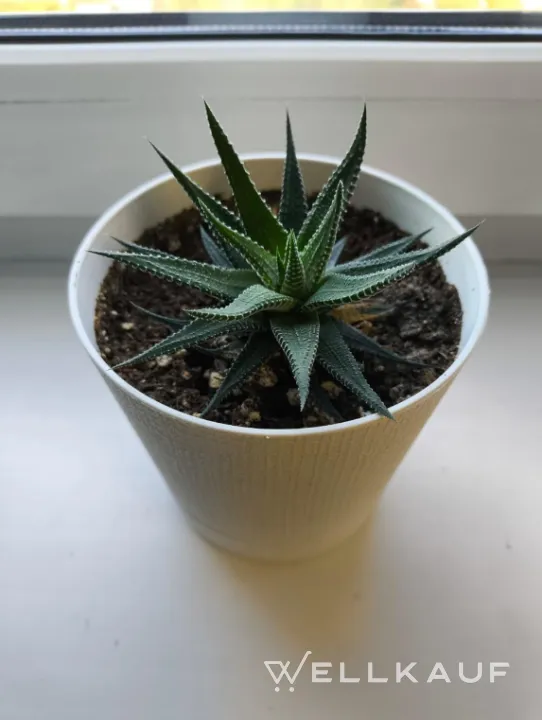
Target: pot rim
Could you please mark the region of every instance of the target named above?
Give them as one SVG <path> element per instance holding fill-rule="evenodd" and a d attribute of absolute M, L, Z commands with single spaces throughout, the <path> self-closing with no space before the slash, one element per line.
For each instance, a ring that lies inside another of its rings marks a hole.
<path fill-rule="evenodd" d="M 79 339 L 96 366 L 110 377 L 121 390 L 154 409 L 182 422 L 191 423 L 214 431 L 239 435 L 274 438 L 309 436 L 346 431 L 370 423 L 390 421 L 374 413 L 350 421 L 312 428 L 273 429 L 247 428 L 224 424 L 196 417 L 169 407 L 149 397 L 132 386 L 120 377 L 103 359 L 86 332 L 80 315 L 77 294 L 79 273 L 88 251 L 103 228 L 121 209 L 154 188 L 172 179 L 171 173 L 166 172 L 140 185 L 123 196 L 100 215 L 88 231 L 77 249 L 70 268 L 68 279 L 68 299 L 70 316 Z M 485 327 L 488 315 L 490 291 L 487 270 L 481 255 L 473 240 L 469 237 L 462 244 L 468 254 L 468 261 L 473 265 L 480 290 L 480 308 L 470 336 L 450 366 L 432 383 L 422 390 L 390 408 L 395 417 L 408 407 L 426 398 L 434 392 L 459 370 L 473 350 Z M 458 234 L 464 231 L 464 227 L 450 211 L 421 189 L 394 175 L 363 164 L 361 173 L 377 178 L 406 192 L 430 206 L 447 220 L 455 229 Z M 326 164 L 335 168 L 341 160 L 331 156 L 308 153 L 298 153 L 299 160 Z M 247 161 L 284 159 L 284 152 L 262 152 L 241 155 L 242 159 Z M 183 170 L 188 173 L 204 168 L 220 165 L 218 159 L 210 159 L 184 166 Z"/>

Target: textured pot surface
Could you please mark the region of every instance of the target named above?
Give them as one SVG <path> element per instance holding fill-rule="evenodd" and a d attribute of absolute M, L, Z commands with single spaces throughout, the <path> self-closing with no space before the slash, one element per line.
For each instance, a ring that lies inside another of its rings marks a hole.
<path fill-rule="evenodd" d="M 396 423 L 373 415 L 327 428 L 278 431 L 238 428 L 200 420 L 163 406 L 134 389 L 109 368 L 97 351 L 93 325 L 96 296 L 110 261 L 87 254 L 89 250 L 115 247 L 110 235 L 131 241 L 138 239 L 143 230 L 180 211 L 190 203 L 175 181 L 168 175 L 156 179 L 122 199 L 96 222 L 87 235 L 75 256 L 69 280 L 70 312 L 79 337 L 171 489 L 190 523 L 207 539 L 234 552 L 264 559 L 295 559 L 319 553 L 341 542 L 357 530 L 377 503 L 380 494 L 474 346 L 485 325 L 490 293 L 484 264 L 470 238 L 441 261 L 448 280 L 456 285 L 464 311 L 460 351 L 453 365 L 431 386 L 393 408 Z M 464 228 L 448 211 L 419 190 L 384 173 L 365 168 L 352 202 L 377 210 L 405 230 L 416 233 L 433 227 L 426 241 L 435 245 L 461 232 Z M 280 187 L 283 160 L 278 154 L 247 158 L 247 165 L 260 190 Z M 308 192 L 320 190 L 337 160 L 314 156 L 300 156 Z M 188 168 L 192 177 L 210 192 L 228 192 L 225 177 L 216 162 Z"/>

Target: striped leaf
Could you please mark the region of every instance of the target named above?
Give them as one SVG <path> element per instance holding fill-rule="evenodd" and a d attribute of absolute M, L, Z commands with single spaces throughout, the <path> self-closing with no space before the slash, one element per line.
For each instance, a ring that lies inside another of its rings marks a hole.
<path fill-rule="evenodd" d="M 270 320 L 271 330 L 287 359 L 299 391 L 301 410 L 305 406 L 309 393 L 312 370 L 318 346 L 320 322 L 317 312 L 304 315 L 294 313 L 272 314 Z"/>
<path fill-rule="evenodd" d="M 233 246 L 226 243 L 219 234 L 218 230 L 211 228 L 209 233 L 201 224 L 200 232 L 202 243 L 213 263 L 213 264 L 224 267 L 229 267 L 241 269 L 249 269 L 249 265 Z"/>
<path fill-rule="evenodd" d="M 347 345 L 335 323 L 329 319 L 324 319 L 321 324 L 319 345 L 317 355 L 317 362 L 331 375 L 354 395 L 358 401 L 371 410 L 385 417 L 393 419 L 391 414 L 376 392 L 372 389 L 364 376 L 359 364 Z"/>
<path fill-rule="evenodd" d="M 277 346 L 271 335 L 258 333 L 250 337 L 243 349 L 231 366 L 226 376 L 202 414 L 204 416 L 216 407 L 227 398 L 230 393 L 234 390 L 254 372 L 264 362 L 277 350 Z"/>
<path fill-rule="evenodd" d="M 374 355 L 382 359 L 404 364 L 412 367 L 423 368 L 427 368 L 427 365 L 418 361 L 413 361 L 392 351 L 385 348 L 362 332 L 356 328 L 343 322 L 334 320 L 341 334 L 351 349 Z"/>
<path fill-rule="evenodd" d="M 241 232 L 244 230 L 242 222 L 240 218 L 232 212 L 217 199 L 205 191 L 187 175 L 181 170 L 163 153 L 153 144 L 153 143 L 149 143 L 161 158 L 177 181 L 185 191 L 194 204 L 197 209 L 201 212 L 201 208 L 205 207 L 228 226 Z M 243 260 L 237 255 L 233 249 L 227 248 L 222 248 L 224 252 L 228 255 L 234 267 L 239 268 L 245 268 L 247 267 Z M 220 237 L 216 236 L 213 228 L 209 228 L 210 233 L 217 245 L 221 246 Z"/>
<path fill-rule="evenodd" d="M 361 165 L 365 151 L 366 137 L 366 108 L 364 107 L 362 117 L 353 141 L 347 153 L 339 166 L 335 169 L 315 200 L 306 218 L 298 237 L 299 247 L 303 249 L 319 226 L 335 194 L 339 182 L 343 182 L 344 190 L 344 202 L 343 211 L 349 203 L 358 180 Z"/>
<path fill-rule="evenodd" d="M 228 268 L 235 267 L 226 253 L 206 230 L 201 224 L 200 229 L 200 235 L 203 246 L 213 264 L 219 267 Z"/>
<path fill-rule="evenodd" d="M 242 162 L 233 148 L 229 140 L 209 106 L 205 103 L 208 122 L 214 142 L 233 193 L 238 210 L 245 229 L 250 238 L 269 251 L 274 253 L 278 249 L 285 248 L 287 233 L 259 193 Z"/>
<path fill-rule="evenodd" d="M 160 256 L 168 258 L 172 258 L 172 254 L 170 253 L 146 246 L 138 243 L 134 243 L 122 240 L 114 236 L 110 237 L 127 251 L 132 252 L 149 255 Z"/>
<path fill-rule="evenodd" d="M 187 314 L 193 317 L 199 317 L 234 320 L 249 317 L 264 310 L 278 310 L 285 311 L 291 309 L 296 301 L 292 298 L 276 292 L 262 285 L 255 284 L 245 289 L 235 300 L 225 307 L 211 308 L 205 308 L 193 310 L 188 310 Z"/>
<path fill-rule="evenodd" d="M 313 404 L 319 411 L 323 413 L 336 422 L 343 422 L 344 418 L 337 409 L 331 400 L 329 395 L 322 387 L 313 374 L 313 379 L 311 383 L 309 398 L 309 402 Z"/>
<path fill-rule="evenodd" d="M 227 208 L 218 200 L 204 190 L 179 168 L 163 153 L 151 142 L 150 144 L 157 153 L 168 168 L 174 177 L 198 209 L 204 204 L 217 217 L 224 223 L 231 227 L 243 232 L 243 225 L 239 217 L 232 212 Z"/>
<path fill-rule="evenodd" d="M 296 153 L 292 130 L 289 116 L 287 113 L 286 124 L 287 147 L 283 173 L 281 198 L 279 214 L 279 219 L 284 228 L 297 234 L 300 230 L 307 214 L 308 206 L 303 180 Z"/>
<path fill-rule="evenodd" d="M 275 257 L 261 246 L 246 235 L 231 228 L 224 224 L 209 211 L 202 206 L 201 211 L 203 216 L 208 223 L 215 228 L 226 246 L 230 246 L 234 248 L 255 272 L 261 282 L 268 286 L 275 287 L 279 282 L 277 263 Z"/>
<path fill-rule="evenodd" d="M 418 241 L 430 232 L 430 229 L 417 235 L 411 235 L 407 237 L 384 245 L 375 249 L 348 262 L 338 264 L 334 270 L 338 273 L 347 273 L 362 267 L 371 262 L 397 256 L 399 257 Z"/>
<path fill-rule="evenodd" d="M 192 348 L 203 354 L 215 358 L 227 359 L 232 360 L 236 358 L 243 346 L 243 342 L 241 338 L 237 338 L 226 344 L 214 347 L 209 345 L 197 344 Z"/>
<path fill-rule="evenodd" d="M 219 335 L 230 335 L 249 334 L 261 328 L 262 324 L 258 319 L 240 322 L 230 322 L 198 319 L 191 322 L 143 352 L 115 366 L 115 369 L 151 360 L 159 356 L 172 354 L 182 349 L 186 349 Z"/>
<path fill-rule="evenodd" d="M 235 298 L 250 285 L 258 282 L 258 278 L 253 270 L 229 269 L 216 267 L 209 264 L 177 257 L 163 253 L 135 252 L 89 251 L 94 254 L 109 258 L 122 263 L 133 268 L 179 284 L 187 285 L 201 290 L 216 298 L 227 299 Z"/>
<path fill-rule="evenodd" d="M 338 240 L 335 244 L 332 251 L 327 265 L 327 269 L 333 269 L 337 265 L 345 246 L 349 236 L 345 236 Z"/>
<path fill-rule="evenodd" d="M 374 294 L 386 286 L 405 277 L 415 269 L 415 263 L 408 265 L 402 265 L 399 269 L 387 270 L 358 277 L 333 273 L 327 275 L 325 281 L 305 303 L 303 309 L 308 311 L 328 309 L 356 301 Z"/>
<path fill-rule="evenodd" d="M 175 330 L 185 327 L 190 321 L 186 318 L 177 318 L 164 316 L 146 309 L 134 303 L 130 304 L 139 312 Z"/>
<path fill-rule="evenodd" d="M 376 248 L 358 259 L 362 260 L 381 258 L 399 254 L 407 251 L 416 243 L 424 238 L 432 229 L 430 228 L 418 234 L 408 236 L 381 246 Z"/>
<path fill-rule="evenodd" d="M 302 257 L 306 276 L 311 291 L 320 283 L 322 274 L 330 258 L 335 242 L 343 199 L 343 186 L 340 181 L 336 188 L 331 204 L 320 225 L 303 250 Z"/>
<path fill-rule="evenodd" d="M 370 273 L 379 272 L 383 270 L 396 269 L 403 265 L 412 263 L 417 267 L 427 262 L 435 260 L 454 249 L 474 232 L 479 226 L 479 224 L 456 237 L 438 246 L 397 254 L 369 259 L 349 267 L 339 266 L 336 271 L 344 274 L 360 276 Z"/>
<path fill-rule="evenodd" d="M 304 298 L 306 291 L 306 275 L 302 260 L 298 248 L 295 235 L 292 231 L 288 236 L 284 264 L 284 276 L 281 288 L 281 292 L 286 295 L 296 298 Z"/>

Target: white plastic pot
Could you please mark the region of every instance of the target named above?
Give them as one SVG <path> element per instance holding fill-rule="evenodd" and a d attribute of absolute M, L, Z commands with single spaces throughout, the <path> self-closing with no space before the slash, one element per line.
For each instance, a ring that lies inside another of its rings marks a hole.
<path fill-rule="evenodd" d="M 201 420 L 159 404 L 129 385 L 107 366 L 98 351 L 93 327 L 96 298 L 110 261 L 87 253 L 91 249 L 117 248 L 110 235 L 134 242 L 144 230 L 187 207 L 189 201 L 175 181 L 168 174 L 146 183 L 120 200 L 93 225 L 76 253 L 69 279 L 69 301 L 71 316 L 78 336 L 172 490 L 191 526 L 212 543 L 239 554 L 265 559 L 296 559 L 321 553 L 354 533 L 369 515 L 386 484 L 475 346 L 485 325 L 489 299 L 488 279 L 481 256 L 470 238 L 441 260 L 446 276 L 458 289 L 464 313 L 459 354 L 448 370 L 423 391 L 392 408 L 397 423 L 374 415 L 328 427 L 288 430 L 245 429 Z M 365 167 L 353 199 L 355 205 L 369 207 L 380 212 L 404 230 L 414 233 L 433 228 L 427 240 L 434 245 L 462 232 L 464 227 L 442 206 L 415 187 L 388 174 Z M 274 153 L 244 158 L 259 189 L 280 188 L 283 157 Z M 338 161 L 324 156 L 301 156 L 301 164 L 308 192 L 319 190 Z M 191 177 L 210 192 L 228 192 L 227 182 L 217 161 L 187 167 Z"/>

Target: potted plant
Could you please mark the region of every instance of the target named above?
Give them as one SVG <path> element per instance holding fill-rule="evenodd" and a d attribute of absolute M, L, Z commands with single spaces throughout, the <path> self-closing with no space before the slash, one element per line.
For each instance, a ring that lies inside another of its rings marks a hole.
<path fill-rule="evenodd" d="M 260 154 L 240 160 L 208 105 L 207 119 L 221 162 L 205 162 L 181 170 L 155 148 L 170 171 L 123 197 L 94 224 L 76 253 L 69 279 L 70 312 L 78 336 L 176 497 L 190 525 L 210 541 L 233 552 L 264 559 L 295 559 L 321 553 L 354 533 L 374 507 L 384 487 L 474 347 L 485 325 L 489 296 L 486 270 L 470 235 L 446 209 L 420 190 L 386 173 L 361 167 L 366 137 L 365 110 L 350 149 L 342 161 L 314 155 L 297 155 L 288 120 L 286 155 Z"/>

